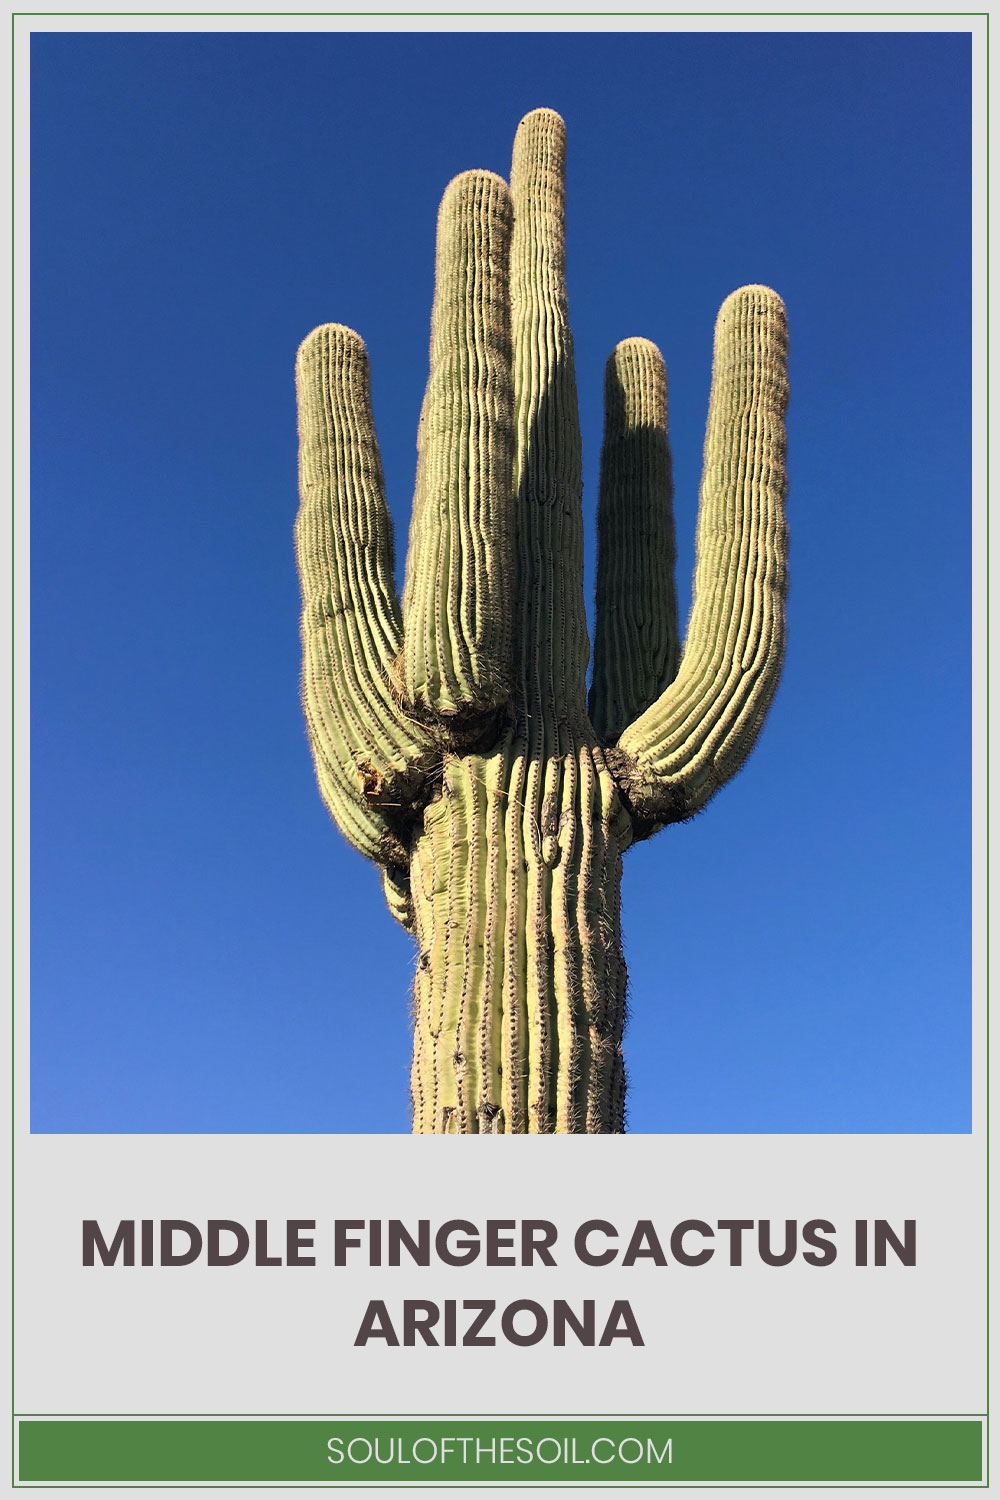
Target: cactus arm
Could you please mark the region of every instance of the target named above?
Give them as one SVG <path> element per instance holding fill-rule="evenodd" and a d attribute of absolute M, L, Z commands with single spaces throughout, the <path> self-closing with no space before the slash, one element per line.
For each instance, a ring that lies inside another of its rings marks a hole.
<path fill-rule="evenodd" d="M 507 184 L 490 172 L 464 172 L 448 186 L 439 211 L 430 370 L 418 437 L 419 457 L 403 603 L 404 632 L 403 685 L 406 699 L 420 717 L 436 722 L 489 716 L 509 699 L 512 684 L 513 546 L 513 399 L 511 371 L 508 269 L 512 212 Z"/>
<path fill-rule="evenodd" d="M 414 915 L 409 873 L 407 869 L 388 865 L 382 872 L 383 889 L 387 905 L 391 914 L 409 934 L 414 934 Z"/>
<path fill-rule="evenodd" d="M 676 552 L 672 506 L 672 474 L 667 432 L 667 379 L 662 355 L 653 343 L 634 337 L 619 343 L 608 360 L 605 373 L 605 423 L 600 470 L 594 670 L 588 711 L 595 730 L 606 743 L 613 744 L 625 727 L 659 697 L 676 675 L 680 656 L 674 571 Z"/>
<path fill-rule="evenodd" d="M 783 656 L 786 579 L 786 533 L 783 509 L 786 486 L 784 413 L 787 405 L 787 327 L 782 300 L 767 287 L 749 286 L 736 291 L 723 303 L 716 325 L 712 386 L 699 513 L 693 605 L 680 669 L 670 687 L 620 735 L 622 786 L 639 820 L 656 826 L 692 815 L 739 769 L 754 742 L 777 685 Z"/>
<path fill-rule="evenodd" d="M 389 684 L 389 670 L 400 645 L 400 615 L 393 582 L 392 522 L 384 499 L 381 464 L 371 413 L 367 354 L 359 336 L 341 325 L 324 325 L 309 335 L 300 348 L 296 365 L 299 412 L 301 501 L 294 531 L 302 589 L 303 703 L 320 789 L 332 816 L 350 842 L 369 858 L 403 867 L 407 857 L 400 821 L 419 794 L 423 775 L 437 754 L 428 733 L 402 711 Z"/>
<path fill-rule="evenodd" d="M 583 592 L 582 464 L 580 432 L 565 277 L 565 125 L 551 109 L 537 109 L 523 118 L 515 138 L 511 174 L 514 221 L 511 255 L 511 314 L 516 420 L 516 449 L 518 614 L 515 645 L 515 664 L 525 708 L 549 753 L 559 754 L 561 726 L 584 718 L 589 647 Z"/>

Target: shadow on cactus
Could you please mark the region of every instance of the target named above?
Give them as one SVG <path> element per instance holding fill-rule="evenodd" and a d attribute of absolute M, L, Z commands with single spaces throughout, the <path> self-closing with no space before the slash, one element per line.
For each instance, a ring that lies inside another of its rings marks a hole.
<path fill-rule="evenodd" d="M 425 1133 L 622 1132 L 626 1089 L 622 1052 L 626 983 L 620 924 L 621 859 L 629 845 L 697 812 L 740 767 L 756 738 L 780 674 L 784 635 L 786 327 L 782 301 L 762 285 L 734 291 L 718 314 L 699 516 L 693 605 L 682 651 L 677 627 L 665 368 L 656 346 L 636 337 L 617 345 L 607 364 L 598 522 L 599 545 L 593 680 L 588 702 L 580 436 L 564 273 L 564 122 L 544 108 L 523 119 L 515 140 L 510 186 L 488 171 L 465 172 L 448 186 L 440 209 L 429 379 L 420 420 L 417 475 L 402 603 L 393 588 L 393 541 L 371 411 L 366 350 L 357 333 L 333 323 L 314 330 L 298 352 L 301 504 L 295 534 L 302 584 L 303 701 L 320 787 L 331 814 L 350 843 L 381 866 L 390 911 L 417 940 L 412 1075 L 413 1130 Z"/>

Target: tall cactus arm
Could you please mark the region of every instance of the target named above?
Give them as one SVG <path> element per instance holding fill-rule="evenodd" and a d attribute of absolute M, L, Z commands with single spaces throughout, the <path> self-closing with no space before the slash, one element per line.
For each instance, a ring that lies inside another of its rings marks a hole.
<path fill-rule="evenodd" d="M 403 683 L 406 700 L 422 718 L 474 720 L 501 707 L 510 696 L 512 681 L 513 547 L 513 406 L 508 275 L 512 212 L 507 184 L 490 172 L 464 172 L 446 189 L 439 212 L 430 373 L 418 438 L 419 457 L 403 603 L 404 630 Z"/>
<path fill-rule="evenodd" d="M 566 130 L 560 115 L 549 109 L 537 109 L 523 118 L 515 138 L 511 173 L 514 225 L 511 255 L 511 314 L 517 435 L 517 542 L 518 610 L 515 646 L 516 673 L 525 695 L 524 708 L 548 754 L 561 754 L 560 734 L 567 723 L 584 720 L 586 696 L 586 670 L 589 653 L 583 587 L 582 463 L 579 421 L 565 275 L 565 182 Z"/>
<path fill-rule="evenodd" d="M 566 282 L 565 225 L 566 129 L 559 114 L 540 108 L 524 117 L 515 135 L 510 182 L 515 215 L 511 255 L 511 315 L 517 438 L 517 579 L 515 732 L 510 748 L 504 840 L 507 862 L 505 961 L 500 999 L 503 1030 L 500 1096 L 508 1129 L 538 1131 L 579 1128 L 580 1121 L 613 1118 L 618 993 L 612 976 L 606 996 L 595 977 L 616 972 L 615 939 L 606 940 L 593 915 L 604 894 L 594 861 L 619 856 L 608 834 L 605 802 L 613 787 L 589 749 L 594 737 L 586 714 L 586 670 L 589 652 L 584 601 L 581 444 Z"/>
<path fill-rule="evenodd" d="M 668 441 L 666 368 L 658 348 L 646 339 L 632 338 L 619 343 L 608 360 L 605 373 L 605 424 L 600 471 L 594 668 L 589 709 L 594 729 L 606 743 L 613 743 L 629 723 L 653 703 L 676 676 L 680 654 L 674 574 L 676 551 L 672 505 L 672 471 Z"/>
<path fill-rule="evenodd" d="M 301 502 L 294 530 L 302 590 L 303 704 L 320 787 L 330 812 L 348 840 L 363 853 L 383 863 L 405 866 L 407 854 L 398 828 L 437 753 L 429 735 L 400 709 L 390 685 L 389 671 L 400 647 L 400 614 L 393 581 L 393 541 L 371 411 L 367 354 L 359 335 L 340 325 L 324 325 L 309 335 L 300 348 L 296 366 L 299 413 Z"/>
<path fill-rule="evenodd" d="M 672 684 L 620 737 L 623 787 L 638 818 L 653 827 L 692 815 L 739 769 L 755 740 L 779 679 L 783 655 L 786 578 L 786 532 L 783 508 L 786 486 L 784 417 L 787 404 L 787 326 L 782 300 L 767 287 L 745 286 L 723 303 L 716 325 L 712 383 L 699 514 L 693 605 L 680 669 Z"/>

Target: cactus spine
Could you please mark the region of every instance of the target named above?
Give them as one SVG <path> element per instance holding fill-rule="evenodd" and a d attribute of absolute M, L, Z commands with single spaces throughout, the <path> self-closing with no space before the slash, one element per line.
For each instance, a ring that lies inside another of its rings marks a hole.
<path fill-rule="evenodd" d="M 510 187 L 490 172 L 467 172 L 448 185 L 439 213 L 430 374 L 419 426 L 417 476 L 402 606 L 394 593 L 392 534 L 371 414 L 367 357 L 360 337 L 338 324 L 319 327 L 298 351 L 301 504 L 295 536 L 302 583 L 303 702 L 322 795 L 346 838 L 381 866 L 389 910 L 417 940 L 412 1098 L 414 1131 L 443 1133 L 616 1132 L 624 1129 L 625 1076 L 622 1055 L 626 977 L 620 934 L 621 857 L 631 843 L 696 812 L 740 767 L 756 737 L 780 675 L 784 636 L 786 328 L 782 301 L 766 287 L 746 286 L 728 297 L 717 319 L 692 610 L 682 651 L 677 626 L 665 367 L 656 346 L 638 337 L 620 343 L 607 362 L 598 524 L 599 540 L 594 676 L 587 701 L 580 437 L 565 285 L 563 120 L 545 108 L 522 120 L 515 140 Z"/>

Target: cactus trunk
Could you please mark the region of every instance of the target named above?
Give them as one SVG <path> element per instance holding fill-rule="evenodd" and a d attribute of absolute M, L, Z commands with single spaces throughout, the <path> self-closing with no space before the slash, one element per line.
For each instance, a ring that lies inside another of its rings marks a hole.
<path fill-rule="evenodd" d="M 512 728 L 490 754 L 446 758 L 439 797 L 426 808 L 410 864 L 418 963 L 415 986 L 415 1028 L 412 1085 L 415 1130 L 440 1133 L 603 1133 L 623 1130 L 625 1081 L 621 1049 L 626 978 L 620 934 L 621 855 L 631 839 L 630 823 L 595 737 L 574 736 L 558 759 L 545 758 Z"/>

